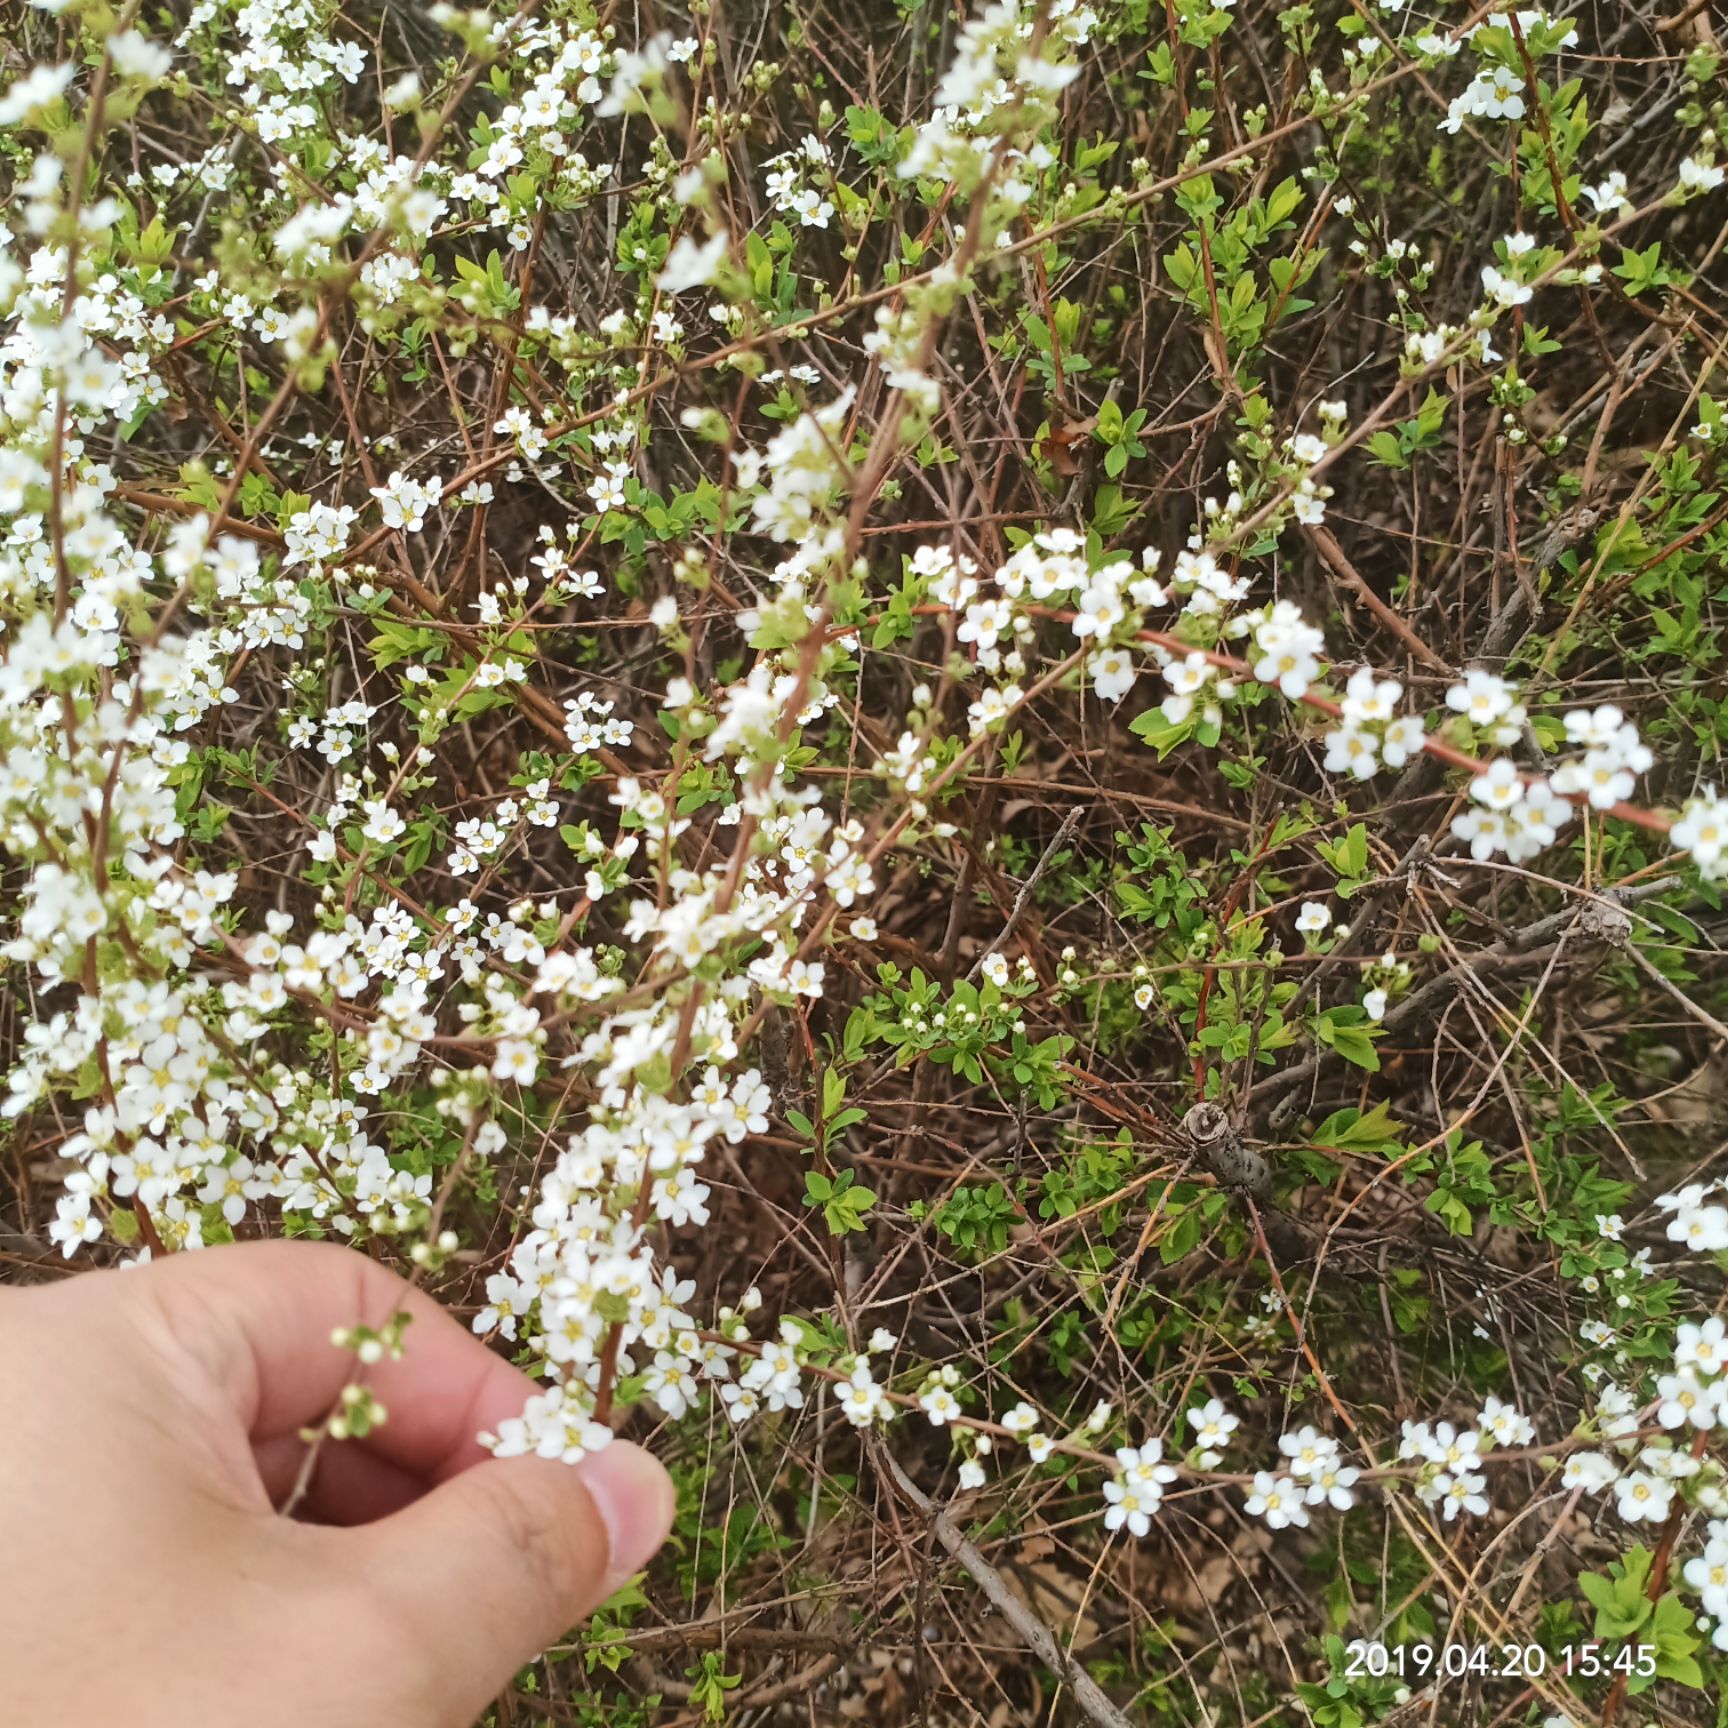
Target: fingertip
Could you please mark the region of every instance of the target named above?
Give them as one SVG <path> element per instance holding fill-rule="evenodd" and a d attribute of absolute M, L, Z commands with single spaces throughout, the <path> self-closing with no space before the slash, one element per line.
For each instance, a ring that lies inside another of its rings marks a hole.
<path fill-rule="evenodd" d="M 495 1686 L 599 1607 L 646 1564 L 664 1540 L 672 1521 L 675 1494 L 669 1477 L 653 1456 L 626 1442 L 614 1442 L 574 1466 L 533 1456 L 493 1459 L 455 1476 L 404 1509 L 362 1530 L 346 1532 L 351 1568 L 365 1571 L 375 1609 L 385 1611 L 384 1625 L 406 1626 L 433 1652 L 440 1683 L 466 1702 L 488 1697 Z"/>
<path fill-rule="evenodd" d="M 628 1578 L 642 1569 L 661 1547 L 671 1528 L 676 1502 L 674 1486 L 665 1468 L 651 1453 L 629 1442 L 615 1441 L 584 1459 L 575 1472 L 591 1499 L 608 1539 L 607 1594 L 611 1594 Z"/>

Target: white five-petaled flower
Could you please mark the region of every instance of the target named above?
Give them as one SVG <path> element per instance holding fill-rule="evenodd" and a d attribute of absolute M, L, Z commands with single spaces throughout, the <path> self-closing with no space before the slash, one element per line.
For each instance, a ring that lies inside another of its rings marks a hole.
<path fill-rule="evenodd" d="M 918 1401 L 932 1425 L 944 1426 L 962 1413 L 960 1404 L 948 1388 L 939 1384 L 925 1391 Z"/>
<path fill-rule="evenodd" d="M 1306 1491 L 1302 1484 L 1289 1476 L 1260 1470 L 1254 1475 L 1252 1491 L 1245 1503 L 1245 1510 L 1249 1515 L 1263 1518 L 1272 1529 L 1281 1529 L 1291 1526 L 1306 1527 L 1310 1522 L 1306 1507 Z"/>
<path fill-rule="evenodd" d="M 1190 1435 L 1206 1466 L 1210 1468 L 1220 1460 L 1223 1448 L 1230 1444 L 1232 1436 L 1240 1425 L 1240 1418 L 1228 1410 L 1219 1398 L 1211 1398 L 1204 1404 L 1190 1409 L 1187 1413 Z"/>
<path fill-rule="evenodd" d="M 1113 1478 L 1104 1484 L 1103 1493 L 1107 1503 L 1104 1519 L 1105 1527 L 1112 1531 L 1125 1528 L 1133 1535 L 1142 1537 L 1149 1533 L 1151 1517 L 1159 1510 L 1166 1486 L 1177 1479 L 1178 1471 L 1162 1462 L 1162 1442 L 1152 1438 L 1139 1447 L 1121 1447 L 1116 1450 L 1117 1469 Z"/>
<path fill-rule="evenodd" d="M 1623 1520 L 1630 1523 L 1660 1523 L 1666 1520 L 1672 1502 L 1674 1490 L 1671 1482 L 1662 1479 L 1645 1470 L 1635 1470 L 1621 1476 L 1615 1485 L 1616 1508 Z"/>

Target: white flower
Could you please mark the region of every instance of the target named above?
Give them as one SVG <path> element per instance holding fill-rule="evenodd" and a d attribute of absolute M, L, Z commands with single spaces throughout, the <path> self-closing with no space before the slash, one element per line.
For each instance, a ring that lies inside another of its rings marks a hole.
<path fill-rule="evenodd" d="M 1291 1477 L 1261 1470 L 1254 1475 L 1253 1490 L 1246 1500 L 1244 1509 L 1251 1516 L 1263 1517 L 1271 1528 L 1280 1529 L 1293 1525 L 1306 1528 L 1310 1522 L 1305 1506 L 1306 1490 Z"/>
<path fill-rule="evenodd" d="M 1294 926 L 1302 934 L 1321 934 L 1332 924 L 1332 915 L 1328 907 L 1321 902 L 1305 901 L 1302 905 Z"/>
<path fill-rule="evenodd" d="M 699 244 L 684 234 L 675 242 L 656 281 L 656 286 L 665 293 L 675 294 L 712 284 L 727 255 L 730 242 L 728 233 L 723 229 Z"/>
<path fill-rule="evenodd" d="M 75 69 L 71 63 L 37 65 L 13 82 L 0 100 L 0 127 L 13 126 L 37 110 L 49 106 L 56 101 L 70 85 Z"/>
<path fill-rule="evenodd" d="M 1469 845 L 1472 857 L 1483 862 L 1506 848 L 1513 831 L 1505 816 L 1493 810 L 1473 807 L 1462 812 L 1451 821 L 1450 832 L 1455 838 Z"/>
<path fill-rule="evenodd" d="M 824 881 L 837 904 L 843 908 L 850 908 L 858 898 L 867 897 L 875 888 L 872 869 L 866 857 L 860 853 L 849 853 L 825 875 Z"/>
<path fill-rule="evenodd" d="M 1474 725 L 1485 726 L 1511 712 L 1515 699 L 1513 688 L 1499 676 L 1481 669 L 1469 669 L 1463 682 L 1449 687 L 1446 697 L 1448 706 L 1466 715 Z"/>
<path fill-rule="evenodd" d="M 1278 1443 L 1280 1453 L 1289 1460 L 1288 1469 L 1294 1477 L 1309 1478 L 1336 1461 L 1338 1454 L 1337 1442 L 1310 1425 L 1282 1435 Z"/>
<path fill-rule="evenodd" d="M 533 1044 L 523 1039 L 500 1038 L 495 1046 L 491 1072 L 495 1078 L 513 1082 L 522 1086 L 530 1086 L 538 1075 L 538 1052 Z"/>
<path fill-rule="evenodd" d="M 1163 668 L 1162 675 L 1173 693 L 1164 699 L 1161 708 L 1166 719 L 1173 725 L 1186 720 L 1192 711 L 1195 697 L 1215 675 L 1215 669 L 1206 654 L 1194 649 L 1183 658 Z"/>
<path fill-rule="evenodd" d="M 1505 66 L 1493 65 L 1480 68 L 1465 91 L 1450 104 L 1446 119 L 1439 123 L 1442 129 L 1456 134 L 1466 117 L 1521 119 L 1525 111 L 1521 80 Z"/>
<path fill-rule="evenodd" d="M 1563 794 L 1583 794 L 1593 808 L 1607 810 L 1631 797 L 1635 787 L 1635 775 L 1617 748 L 1597 748 L 1589 750 L 1582 759 L 1562 763 L 1552 776 L 1553 789 Z"/>
<path fill-rule="evenodd" d="M 959 641 L 977 643 L 982 649 L 994 646 L 1002 632 L 1010 628 L 1012 621 L 1011 609 L 1005 599 L 987 598 L 975 601 L 966 610 L 956 629 L 956 637 Z"/>
<path fill-rule="evenodd" d="M 1714 1253 L 1728 1248 L 1728 1206 L 1718 1205 L 1680 1207 L 1668 1223 L 1667 1234 L 1669 1240 L 1682 1243 L 1693 1252 Z"/>
<path fill-rule="evenodd" d="M 729 1419 L 736 1425 L 741 1425 L 760 1412 L 761 1400 L 754 1389 L 735 1382 L 728 1382 L 721 1387 L 721 1397 Z"/>
<path fill-rule="evenodd" d="M 404 833 L 407 825 L 403 818 L 383 800 L 368 800 L 364 805 L 368 818 L 361 830 L 367 839 L 378 845 L 390 844 Z"/>
<path fill-rule="evenodd" d="M 497 1457 L 538 1456 L 573 1464 L 610 1443 L 613 1436 L 608 1428 L 592 1419 L 577 1392 L 560 1385 L 530 1397 L 521 1416 L 500 1421 L 496 1436 L 481 1436 Z"/>
<path fill-rule="evenodd" d="M 586 490 L 598 513 L 604 514 L 610 510 L 623 507 L 627 501 L 623 483 L 624 476 L 610 466 L 607 471 L 590 482 Z"/>
<path fill-rule="evenodd" d="M 1533 290 L 1509 277 L 1492 265 L 1484 265 L 1481 269 L 1481 277 L 1485 290 L 1499 307 L 1508 308 L 1528 303 L 1533 298 Z"/>
<path fill-rule="evenodd" d="M 1707 787 L 1702 795 L 1689 800 L 1670 832 L 1670 842 L 1678 850 L 1690 852 L 1705 877 L 1721 875 L 1725 855 L 1728 851 L 1728 800 L 1718 799 L 1713 787 Z"/>
<path fill-rule="evenodd" d="M 1712 1316 L 1700 1324 L 1684 1322 L 1676 1328 L 1676 1342 L 1673 1358 L 1677 1371 L 1692 1367 L 1702 1376 L 1716 1375 L 1728 1368 L 1728 1329 L 1720 1317 Z"/>
<path fill-rule="evenodd" d="M 442 481 L 436 478 L 421 483 L 410 479 L 400 471 L 393 471 L 385 486 L 372 488 L 371 495 L 379 502 L 381 519 L 385 526 L 418 533 L 424 526 L 426 512 L 440 502 L 442 494 Z"/>
<path fill-rule="evenodd" d="M 120 75 L 144 78 L 154 82 L 165 78 L 173 64 L 169 51 L 131 29 L 108 37 L 108 49 L 115 69 Z"/>
<path fill-rule="evenodd" d="M 1360 725 L 1388 722 L 1395 717 L 1397 705 L 1403 694 L 1403 687 L 1397 679 L 1377 679 L 1371 669 L 1361 666 L 1351 676 L 1340 704 L 1345 720 Z"/>
<path fill-rule="evenodd" d="M 1117 1469 L 1114 1478 L 1103 1486 L 1103 1492 L 1107 1505 L 1104 1520 L 1106 1529 L 1113 1531 L 1126 1527 L 1133 1535 L 1143 1537 L 1149 1533 L 1151 1516 L 1160 1508 L 1165 1487 L 1177 1479 L 1178 1471 L 1162 1462 L 1162 1442 L 1153 1438 L 1138 1448 L 1123 1447 L 1116 1450 Z"/>
<path fill-rule="evenodd" d="M 861 1363 L 853 1371 L 848 1381 L 836 1391 L 843 1414 L 856 1427 L 867 1428 L 885 1417 L 890 1408 L 880 1387 L 875 1383 L 867 1366 Z"/>
<path fill-rule="evenodd" d="M 1459 1429 L 1449 1422 L 1439 1422 L 1432 1430 L 1426 1455 L 1432 1461 L 1455 1473 L 1470 1470 L 1480 1461 L 1481 1434 L 1476 1429 Z"/>
<path fill-rule="evenodd" d="M 1723 1619 L 1728 1619 L 1728 1528 L 1719 1519 L 1712 1527 L 1712 1536 L 1701 1555 L 1687 1562 L 1682 1569 L 1682 1577 L 1687 1585 L 1702 1598 L 1705 1611 Z"/>
<path fill-rule="evenodd" d="M 1191 1408 L 1187 1413 L 1190 1435 L 1208 1469 L 1221 1460 L 1222 1450 L 1230 1444 L 1232 1436 L 1240 1425 L 1240 1418 L 1228 1410 L 1218 1398 L 1211 1398 L 1203 1405 Z"/>
<path fill-rule="evenodd" d="M 958 1401 L 946 1387 L 938 1384 L 925 1391 L 918 1401 L 932 1425 L 942 1427 L 961 1414 L 961 1408 Z"/>
<path fill-rule="evenodd" d="M 1555 841 L 1560 830 L 1571 821 L 1574 812 L 1571 804 L 1557 793 L 1549 779 L 1537 778 L 1525 784 L 1522 797 L 1506 812 L 1506 850 L 1515 863 L 1533 857 Z"/>
<path fill-rule="evenodd" d="M 1611 1460 L 1600 1452 L 1579 1450 L 1567 1458 L 1561 1473 L 1561 1486 L 1569 1491 L 1578 1490 L 1588 1493 L 1599 1493 L 1617 1479 L 1617 1468 Z"/>
<path fill-rule="evenodd" d="M 1348 773 L 1357 779 L 1366 780 L 1376 772 L 1379 766 L 1379 754 L 1375 736 L 1353 724 L 1347 723 L 1325 735 L 1327 748 L 1323 766 L 1328 774 Z"/>
<path fill-rule="evenodd" d="M 1318 1468 L 1308 1480 L 1304 1497 L 1308 1505 L 1327 1505 L 1338 1511 L 1349 1510 L 1356 1502 L 1356 1486 L 1362 1474 L 1359 1468 L 1339 1465 L 1335 1460 Z"/>
<path fill-rule="evenodd" d="M 1623 1520 L 1630 1523 L 1660 1523 L 1666 1520 L 1674 1493 L 1672 1484 L 1642 1470 L 1635 1470 L 1621 1477 L 1615 1484 L 1616 1509 Z"/>
<path fill-rule="evenodd" d="M 102 1222 L 92 1213 L 90 1196 L 86 1193 L 68 1192 L 60 1196 L 56 1204 L 56 1216 L 48 1225 L 47 1233 L 50 1241 L 60 1247 L 65 1258 L 71 1258 L 78 1247 L 101 1240 Z"/>
<path fill-rule="evenodd" d="M 1089 657 L 1087 667 L 1095 692 L 1102 700 L 1119 703 L 1129 692 L 1136 680 L 1136 670 L 1131 656 L 1125 648 L 1116 647 L 1102 650 Z"/>
<path fill-rule="evenodd" d="M 1465 1469 L 1454 1472 L 1442 1471 L 1433 1483 L 1444 1520 L 1451 1522 L 1464 1513 L 1480 1516 L 1486 1515 L 1490 1505 L 1482 1490 L 1486 1484 L 1485 1476 Z"/>
<path fill-rule="evenodd" d="M 1575 745 L 1584 748 L 1607 747 L 1615 744 L 1627 724 L 1621 708 L 1611 704 L 1603 704 L 1592 710 L 1585 709 L 1569 711 L 1563 719 L 1568 740 Z"/>
<path fill-rule="evenodd" d="M 473 1318 L 471 1329 L 480 1336 L 495 1330 L 508 1342 L 517 1338 L 517 1321 L 527 1310 L 535 1294 L 518 1279 L 505 1272 L 489 1275 L 485 1287 L 487 1303 Z"/>
<path fill-rule="evenodd" d="M 1277 684 L 1283 694 L 1292 701 L 1300 700 L 1319 673 L 1320 667 L 1317 655 L 1325 643 L 1321 633 L 1305 622 L 1287 602 L 1279 602 L 1268 619 L 1257 627 L 1255 638 L 1260 653 L 1253 663 L 1254 677 L 1261 682 Z"/>
<path fill-rule="evenodd" d="M 1536 1433 L 1534 1425 L 1523 1413 L 1490 1394 L 1478 1416 L 1478 1428 L 1482 1434 L 1501 1446 L 1524 1446 L 1533 1443 Z"/>
<path fill-rule="evenodd" d="M 1619 170 L 1612 170 L 1599 184 L 1582 188 L 1597 214 L 1615 214 L 1630 207 L 1626 196 L 1628 183 L 1625 174 Z"/>
<path fill-rule="evenodd" d="M 1497 812 L 1507 810 L 1522 798 L 1524 791 L 1523 779 L 1517 768 L 1508 758 L 1498 758 L 1489 764 L 1487 770 L 1473 779 L 1470 786 L 1471 796 L 1478 802 Z"/>
<path fill-rule="evenodd" d="M 346 547 L 349 528 L 356 518 L 356 512 L 350 506 L 332 507 L 318 502 L 291 515 L 283 531 L 286 548 L 285 566 L 303 562 L 319 566 L 334 559 Z"/>
<path fill-rule="evenodd" d="M 1727 1383 L 1717 1379 L 1707 1388 L 1690 1369 L 1659 1377 L 1657 1384 L 1658 1399 L 1657 1420 L 1664 1428 L 1676 1429 L 1686 1425 L 1707 1431 L 1716 1426 L 1721 1414 L 1721 1386 Z"/>
<path fill-rule="evenodd" d="M 1407 761 L 1421 750 L 1426 734 L 1422 719 L 1417 716 L 1405 716 L 1390 722 L 1381 739 L 1381 755 L 1387 766 L 1394 769 L 1403 767 Z"/>

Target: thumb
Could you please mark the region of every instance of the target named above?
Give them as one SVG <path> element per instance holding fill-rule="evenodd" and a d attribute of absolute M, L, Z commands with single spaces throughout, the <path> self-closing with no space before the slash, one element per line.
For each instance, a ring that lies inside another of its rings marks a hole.
<path fill-rule="evenodd" d="M 368 1594 L 390 1625 L 406 1627 L 414 1659 L 402 1667 L 435 1700 L 434 1720 L 468 1724 L 516 1671 L 600 1605 L 658 1550 L 670 1528 L 675 1492 L 666 1471 L 651 1454 L 627 1442 L 613 1442 L 575 1467 L 534 1457 L 486 1461 L 457 1474 L 402 1511 L 349 1534 L 365 1546 Z"/>

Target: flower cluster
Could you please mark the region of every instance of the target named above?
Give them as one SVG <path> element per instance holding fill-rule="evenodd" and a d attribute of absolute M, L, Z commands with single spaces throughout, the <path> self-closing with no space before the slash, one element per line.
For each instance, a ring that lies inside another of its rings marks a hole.
<path fill-rule="evenodd" d="M 1033 195 L 1038 174 L 1055 160 L 1037 135 L 1059 96 L 1081 73 L 1072 51 L 1089 41 L 1099 17 L 1080 0 L 1056 0 L 1041 9 L 1020 0 L 991 0 L 960 30 L 953 58 L 936 91 L 934 113 L 922 126 L 898 170 L 902 176 L 948 182 L 963 196 L 971 196 L 988 183 L 1004 219 L 1025 206 Z M 1018 137 L 1035 140 L 1023 150 L 1010 141 Z"/>
<path fill-rule="evenodd" d="M 1340 699 L 1340 725 L 1327 735 L 1324 765 L 1329 774 L 1348 774 L 1357 779 L 1370 779 L 1381 766 L 1400 770 L 1420 751 L 1427 733 L 1421 717 L 1398 712 L 1404 686 L 1397 679 L 1377 677 L 1371 668 L 1362 667 L 1353 672 Z"/>
<path fill-rule="evenodd" d="M 818 137 L 807 133 L 796 149 L 776 155 L 765 163 L 765 190 L 777 211 L 796 219 L 804 227 L 826 228 L 835 211 L 834 203 L 818 187 L 810 184 L 811 178 L 824 179 L 832 175 L 832 155 L 827 145 Z"/>
<path fill-rule="evenodd" d="M 1245 671 L 1293 701 L 1304 701 L 1324 674 L 1324 635 L 1288 600 L 1224 615 L 1247 591 L 1246 579 L 1227 575 L 1210 553 L 1191 547 L 1178 557 L 1168 584 L 1157 579 L 1158 553 L 1148 548 L 1137 561 L 1119 554 L 1091 560 L 1078 537 L 1062 529 L 1037 532 L 993 574 L 991 591 L 982 591 L 976 563 L 944 546 L 921 546 L 909 562 L 934 599 L 960 613 L 955 639 L 969 646 L 979 669 L 1001 680 L 972 706 L 972 731 L 984 732 L 999 724 L 1021 698 L 1028 648 L 1051 606 L 1071 608 L 1070 630 L 1088 649 L 1086 664 L 1095 691 L 1106 700 L 1121 701 L 1137 682 L 1136 653 L 1152 659 L 1169 690 L 1159 709 L 1172 726 L 1197 718 L 1215 727 L 1238 687 L 1231 660 L 1208 646 L 1179 651 L 1184 632 L 1248 641 Z M 1502 853 L 1514 862 L 1528 861 L 1553 844 L 1580 804 L 1605 812 L 1625 805 L 1654 758 L 1620 708 L 1606 704 L 1564 716 L 1565 738 L 1578 752 L 1547 773 L 1526 773 L 1509 755 L 1492 758 L 1469 781 L 1471 804 L 1452 821 L 1452 833 L 1480 861 Z M 1423 716 L 1399 713 L 1403 684 L 1362 666 L 1350 675 L 1336 708 L 1338 723 L 1326 736 L 1326 769 L 1361 780 L 1408 763 L 1433 737 Z M 1503 749 L 1521 743 L 1531 722 L 1514 686 L 1501 676 L 1476 667 L 1446 692 L 1446 704 L 1476 735 Z M 1699 840 L 1693 861 L 1711 877 L 1725 869 L 1713 793 L 1684 811 L 1680 831 Z M 1147 613 L 1181 601 L 1176 619 L 1163 630 L 1146 629 Z M 911 784 L 902 764 L 895 775 Z"/>
<path fill-rule="evenodd" d="M 1451 102 L 1441 129 L 1456 134 L 1468 118 L 1520 120 L 1525 116 L 1525 76 L 1520 50 L 1534 61 L 1578 44 L 1578 28 L 1568 20 L 1555 20 L 1536 7 L 1516 11 L 1517 35 L 1499 18 L 1480 19 L 1455 38 L 1425 37 L 1419 46 L 1448 57 L 1467 42 L 1481 59 L 1466 89 Z"/>

